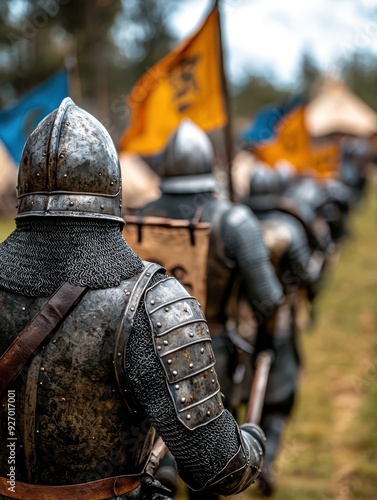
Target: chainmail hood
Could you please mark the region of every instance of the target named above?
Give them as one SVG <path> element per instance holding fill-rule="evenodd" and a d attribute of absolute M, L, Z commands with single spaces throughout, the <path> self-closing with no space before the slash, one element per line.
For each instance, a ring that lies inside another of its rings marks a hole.
<path fill-rule="evenodd" d="M 9 291 L 27 296 L 50 296 L 63 282 L 68 281 L 72 284 L 85 285 L 93 289 L 115 287 L 123 280 L 133 276 L 141 271 L 143 267 L 141 259 L 127 244 L 121 234 L 119 223 L 110 221 L 75 219 L 63 220 L 56 218 L 51 219 L 43 218 L 16 221 L 16 230 L 0 245 L 0 286 Z"/>

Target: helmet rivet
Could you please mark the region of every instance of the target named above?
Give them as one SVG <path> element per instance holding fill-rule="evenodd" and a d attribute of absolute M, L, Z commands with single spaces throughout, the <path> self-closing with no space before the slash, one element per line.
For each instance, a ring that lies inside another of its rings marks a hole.
<path fill-rule="evenodd" d="M 190 420 L 191 419 L 191 415 L 189 413 L 186 417 L 187 420 Z"/>
<path fill-rule="evenodd" d="M 111 182 L 110 185 L 113 186 L 114 184 L 114 182 Z"/>
<path fill-rule="evenodd" d="M 104 209 L 104 205 L 100 205 L 100 208 L 103 209 Z"/>
<path fill-rule="evenodd" d="M 74 202 L 72 201 L 68 204 L 71 206 L 75 205 L 74 204 Z"/>
<path fill-rule="evenodd" d="M 38 176 L 36 177 L 40 177 L 40 173 L 35 174 Z"/>
<path fill-rule="evenodd" d="M 64 158 L 65 157 L 64 153 L 62 153 L 59 155 L 60 158 Z"/>

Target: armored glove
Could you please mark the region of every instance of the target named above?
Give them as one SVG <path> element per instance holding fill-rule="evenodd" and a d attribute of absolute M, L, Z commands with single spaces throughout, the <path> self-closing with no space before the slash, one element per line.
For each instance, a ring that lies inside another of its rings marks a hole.
<path fill-rule="evenodd" d="M 266 438 L 262 429 L 257 424 L 247 423 L 240 426 L 242 436 L 245 441 L 250 444 L 250 436 L 256 440 L 260 446 L 264 455 L 265 450 L 265 446 Z M 255 447 L 255 442 L 252 442 L 252 447 Z"/>
<path fill-rule="evenodd" d="M 160 482 L 151 476 L 147 475 L 142 479 L 141 496 L 141 500 L 172 500 L 171 496 L 171 491 L 160 483 Z"/>

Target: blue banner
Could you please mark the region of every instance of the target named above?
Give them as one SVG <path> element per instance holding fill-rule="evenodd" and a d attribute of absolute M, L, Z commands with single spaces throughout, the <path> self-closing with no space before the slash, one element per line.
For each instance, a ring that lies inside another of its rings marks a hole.
<path fill-rule="evenodd" d="M 62 70 L 51 77 L 20 98 L 15 104 L 0 111 L 0 138 L 4 143 L 18 166 L 21 158 L 23 148 L 27 138 L 41 120 L 60 105 L 61 101 L 69 95 L 68 75 L 66 71 Z"/>
<path fill-rule="evenodd" d="M 255 115 L 251 124 L 243 131 L 241 139 L 248 144 L 257 146 L 261 143 L 265 143 L 276 139 L 277 134 L 276 133 L 277 129 L 284 119 L 293 111 L 304 104 L 303 98 L 296 97 L 282 104 L 273 104 L 263 107 Z"/>

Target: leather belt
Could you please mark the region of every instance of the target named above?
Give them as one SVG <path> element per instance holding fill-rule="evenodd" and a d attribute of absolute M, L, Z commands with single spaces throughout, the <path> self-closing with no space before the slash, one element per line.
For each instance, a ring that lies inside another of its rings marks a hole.
<path fill-rule="evenodd" d="M 140 485 L 142 476 L 130 476 L 124 475 L 102 479 L 85 483 L 58 486 L 46 485 L 39 485 L 24 483 L 17 481 L 14 482 L 14 487 L 12 487 L 13 482 L 6 478 L 0 476 L 0 494 L 12 498 L 20 500 L 106 500 L 129 493 Z"/>

